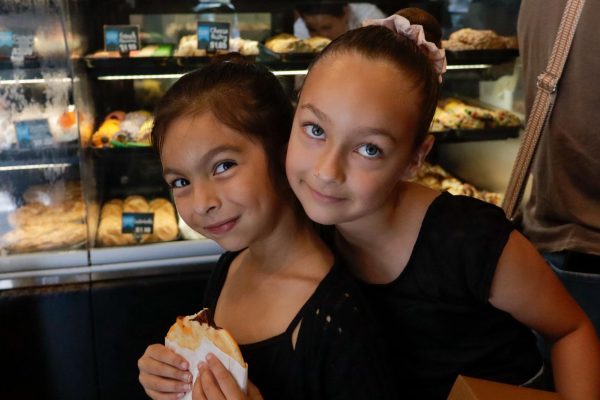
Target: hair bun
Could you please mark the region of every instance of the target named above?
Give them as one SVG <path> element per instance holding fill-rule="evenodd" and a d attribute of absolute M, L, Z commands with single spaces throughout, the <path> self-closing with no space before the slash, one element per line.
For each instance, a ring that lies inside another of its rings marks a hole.
<path fill-rule="evenodd" d="M 423 28 L 426 40 L 435 44 L 439 48 L 441 48 L 442 31 L 439 22 L 433 15 L 422 9 L 415 7 L 408 7 L 400 10 L 395 13 L 409 20 L 412 25 L 421 25 Z"/>

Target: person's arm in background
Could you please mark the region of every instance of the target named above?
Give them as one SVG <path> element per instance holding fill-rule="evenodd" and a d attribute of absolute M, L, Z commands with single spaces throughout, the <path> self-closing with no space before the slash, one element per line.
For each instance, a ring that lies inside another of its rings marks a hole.
<path fill-rule="evenodd" d="M 522 323 L 535 330 L 552 344 L 551 353 L 555 385 L 556 390 L 567 400 L 600 400 L 600 343 L 592 323 L 570 295 L 532 244 L 520 233 L 513 231 L 498 263 L 491 287 L 490 303 L 496 307 L 509 313 Z"/>

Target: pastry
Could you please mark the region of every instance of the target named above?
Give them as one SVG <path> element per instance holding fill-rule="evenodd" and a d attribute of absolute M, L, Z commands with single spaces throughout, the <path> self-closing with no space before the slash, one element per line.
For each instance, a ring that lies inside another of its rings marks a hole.
<path fill-rule="evenodd" d="M 50 223 L 39 223 L 37 224 L 22 226 L 7 233 L 0 238 L 0 247 L 12 252 L 17 253 L 57 249 L 81 245 L 87 240 L 87 232 L 86 225 L 82 223 L 62 223 L 58 224 Z"/>
<path fill-rule="evenodd" d="M 166 336 L 167 339 L 182 347 L 193 351 L 196 350 L 204 339 L 210 340 L 215 346 L 238 362 L 243 367 L 247 366 L 235 339 L 224 329 L 216 327 L 212 321 L 209 322 L 209 312 L 206 308 L 195 314 L 183 317 L 178 317 L 176 321 L 170 328 Z"/>

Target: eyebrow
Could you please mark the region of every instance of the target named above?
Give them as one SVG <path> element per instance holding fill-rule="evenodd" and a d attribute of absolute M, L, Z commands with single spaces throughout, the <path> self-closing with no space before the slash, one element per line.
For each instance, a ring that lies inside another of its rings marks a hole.
<path fill-rule="evenodd" d="M 215 147 L 210 150 L 203 156 L 201 160 L 201 164 L 205 164 L 219 154 L 224 152 L 228 152 L 241 153 L 243 149 L 239 146 L 233 145 L 228 145 L 226 144 Z M 163 176 L 169 174 L 174 174 L 179 175 L 178 171 L 173 169 L 167 168 L 163 170 Z"/>
<path fill-rule="evenodd" d="M 362 127 L 357 129 L 357 131 L 363 134 L 370 135 L 374 135 L 381 136 L 385 137 L 393 142 L 397 142 L 397 138 L 393 135 L 387 130 L 382 128 Z"/>
<path fill-rule="evenodd" d="M 389 130 L 383 128 L 365 127 L 359 127 L 356 131 L 361 133 L 361 134 L 382 136 L 386 137 L 393 142 L 397 142 L 397 139 L 393 136 Z M 329 122 L 331 121 L 327 115 L 312 104 L 308 103 L 299 107 L 302 109 L 307 109 L 311 111 L 316 117 L 322 121 Z"/>
<path fill-rule="evenodd" d="M 321 120 L 326 122 L 330 122 L 330 120 L 328 116 L 323 112 L 316 107 L 309 103 L 310 104 L 305 104 L 300 107 L 302 109 L 307 109 L 317 116 L 317 118 Z"/>

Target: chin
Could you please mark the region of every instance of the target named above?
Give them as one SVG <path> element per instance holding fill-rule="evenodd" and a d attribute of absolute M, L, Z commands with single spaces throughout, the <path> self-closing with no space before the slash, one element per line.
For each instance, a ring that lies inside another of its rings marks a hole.
<path fill-rule="evenodd" d="M 227 251 L 234 252 L 242 250 L 248 247 L 249 244 L 245 241 L 242 241 L 231 238 L 232 239 L 226 238 L 219 238 L 221 239 L 210 238 L 213 240 L 222 248 Z"/>
<path fill-rule="evenodd" d="M 334 225 L 343 222 L 338 216 L 332 215 L 330 211 L 321 210 L 315 209 L 311 209 L 304 207 L 304 210 L 309 219 L 319 224 L 324 225 Z"/>

